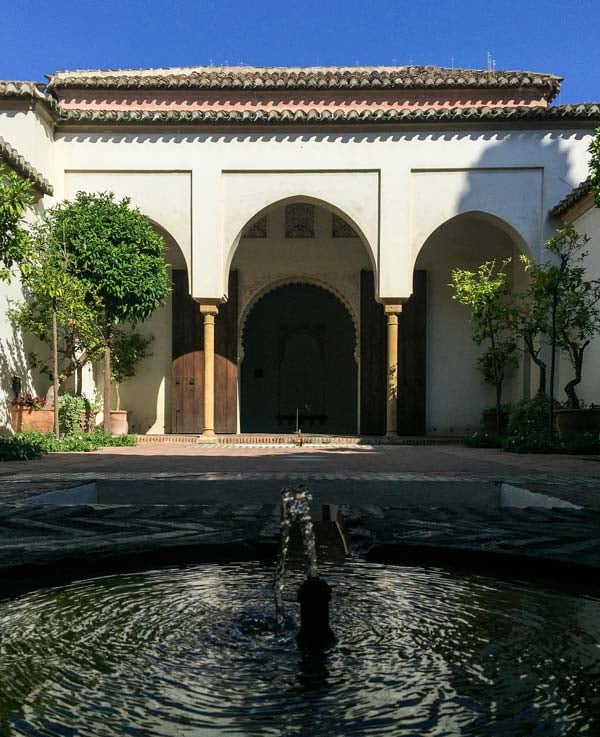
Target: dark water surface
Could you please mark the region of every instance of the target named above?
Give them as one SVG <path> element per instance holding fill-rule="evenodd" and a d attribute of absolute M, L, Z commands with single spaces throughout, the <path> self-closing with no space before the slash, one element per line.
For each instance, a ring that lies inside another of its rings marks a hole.
<path fill-rule="evenodd" d="M 322 656 L 301 655 L 294 640 L 294 627 L 279 635 L 274 629 L 271 584 L 273 569 L 257 563 L 198 565 L 133 574 L 109 576 L 41 590 L 0 601 L 0 735 L 178 735 L 303 735 L 486 736 L 600 734 L 600 598 L 553 591 L 538 586 L 433 568 L 352 562 L 322 569 L 334 589 L 333 624 L 339 640 Z M 290 581 L 290 598 L 297 581 Z"/>

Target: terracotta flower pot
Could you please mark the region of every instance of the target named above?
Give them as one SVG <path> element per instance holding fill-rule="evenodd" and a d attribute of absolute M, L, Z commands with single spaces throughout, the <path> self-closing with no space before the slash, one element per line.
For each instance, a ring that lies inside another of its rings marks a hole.
<path fill-rule="evenodd" d="M 31 407 L 9 403 L 9 411 L 14 431 L 19 432 L 26 430 L 33 430 L 45 433 L 52 432 L 54 428 L 54 408 L 35 409 Z"/>
<path fill-rule="evenodd" d="M 586 408 L 582 409 L 555 409 L 555 416 L 556 424 L 560 434 L 571 433 L 593 433 L 597 435 L 600 433 L 600 408 Z"/>
<path fill-rule="evenodd" d="M 482 412 L 482 428 L 486 433 L 497 434 L 496 410 L 492 408 L 493 409 L 487 409 Z M 508 424 L 508 419 L 509 417 L 507 412 L 503 410 L 500 414 L 500 434 L 502 434 L 506 431 Z"/>
<path fill-rule="evenodd" d="M 110 411 L 111 425 L 111 434 L 115 436 L 129 433 L 128 432 L 128 411 L 124 410 L 117 410 L 115 411 Z"/>

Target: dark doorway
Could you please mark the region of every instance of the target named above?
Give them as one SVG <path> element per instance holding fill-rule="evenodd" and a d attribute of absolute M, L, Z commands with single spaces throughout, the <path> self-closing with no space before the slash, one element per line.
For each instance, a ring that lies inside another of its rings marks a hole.
<path fill-rule="evenodd" d="M 241 368 L 241 432 L 289 432 L 295 430 L 297 412 L 302 431 L 306 433 L 350 434 L 357 433 L 357 365 L 355 359 L 355 327 L 349 312 L 340 300 L 327 290 L 317 286 L 305 284 L 290 284 L 276 288 L 261 298 L 251 311 L 246 321 L 243 339 L 244 358 Z"/>

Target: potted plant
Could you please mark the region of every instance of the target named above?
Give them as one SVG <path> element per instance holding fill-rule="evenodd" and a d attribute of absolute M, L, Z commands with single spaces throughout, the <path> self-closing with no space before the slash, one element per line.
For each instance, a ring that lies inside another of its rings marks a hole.
<path fill-rule="evenodd" d="M 574 374 L 564 387 L 567 398 L 562 408 L 554 408 L 551 394 L 551 409 L 560 433 L 600 432 L 600 408 L 594 405 L 586 406 L 577 395 L 577 388 L 582 379 L 585 350 L 600 329 L 600 280 L 586 280 L 585 258 L 588 254 L 583 249 L 589 238 L 580 234 L 570 224 L 558 231 L 557 235 L 546 242 L 546 247 L 556 258 L 556 263 L 547 266 L 542 272 L 550 289 L 551 301 L 549 336 L 552 348 L 560 349 L 571 364 Z M 553 380 L 554 369 L 550 373 Z"/>
<path fill-rule="evenodd" d="M 24 396 L 20 394 L 15 397 L 13 401 L 9 403 L 9 411 L 13 428 L 15 432 L 20 432 L 24 430 L 35 430 L 45 433 L 52 432 L 54 424 L 54 407 L 46 408 L 46 398 L 26 393 Z"/>

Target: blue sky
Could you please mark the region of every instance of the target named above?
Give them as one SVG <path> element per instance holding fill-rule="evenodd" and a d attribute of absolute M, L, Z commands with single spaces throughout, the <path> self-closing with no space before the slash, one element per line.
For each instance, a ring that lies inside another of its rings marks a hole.
<path fill-rule="evenodd" d="M 44 74 L 63 69 L 143 67 L 214 64 L 293 65 L 355 65 L 428 64 L 486 69 L 488 51 L 492 53 L 498 69 L 524 69 L 550 72 L 566 77 L 558 103 L 600 101 L 600 2 L 596 0 L 510 0 L 395 0 L 297 0 L 293 2 L 266 0 L 81 0 L 0 0 L 3 21 L 0 27 L 0 79 L 44 79 Z"/>

